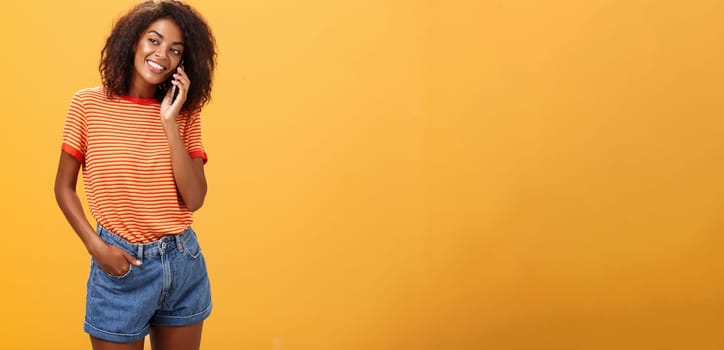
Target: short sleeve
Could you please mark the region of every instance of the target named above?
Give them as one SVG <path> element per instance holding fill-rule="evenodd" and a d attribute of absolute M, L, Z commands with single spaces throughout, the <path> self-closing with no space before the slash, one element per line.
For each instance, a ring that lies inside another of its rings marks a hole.
<path fill-rule="evenodd" d="M 87 118 L 84 104 L 79 93 L 76 93 L 72 99 L 66 115 L 66 119 L 63 131 L 62 144 L 61 149 L 66 152 L 75 157 L 79 162 L 83 163 L 86 152 L 87 142 Z"/>
<path fill-rule="evenodd" d="M 191 158 L 202 158 L 205 165 L 205 163 L 209 160 L 203 146 L 202 140 L 201 123 L 201 117 L 200 112 L 196 111 L 191 114 L 185 128 L 184 135 L 184 143 Z"/>

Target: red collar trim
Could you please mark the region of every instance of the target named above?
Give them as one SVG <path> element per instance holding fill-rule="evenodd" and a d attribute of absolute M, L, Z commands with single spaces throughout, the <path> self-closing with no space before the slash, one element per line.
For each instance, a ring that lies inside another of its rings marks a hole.
<path fill-rule="evenodd" d="M 158 104 L 159 102 L 157 99 L 153 98 L 147 98 L 133 97 L 121 95 L 120 97 L 130 102 L 139 104 L 148 105 Z"/>

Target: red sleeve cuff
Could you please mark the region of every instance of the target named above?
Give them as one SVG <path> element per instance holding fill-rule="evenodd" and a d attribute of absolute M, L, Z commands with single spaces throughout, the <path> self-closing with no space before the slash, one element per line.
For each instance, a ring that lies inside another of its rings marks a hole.
<path fill-rule="evenodd" d="M 201 158 L 203 159 L 203 163 L 206 164 L 208 160 L 207 154 L 203 151 L 197 150 L 199 151 L 191 151 L 189 152 L 189 156 L 192 158 Z"/>
<path fill-rule="evenodd" d="M 79 150 L 72 146 L 66 143 L 63 143 L 61 147 L 62 151 L 63 151 L 71 155 L 77 159 L 82 165 L 84 158 L 83 153 Z"/>

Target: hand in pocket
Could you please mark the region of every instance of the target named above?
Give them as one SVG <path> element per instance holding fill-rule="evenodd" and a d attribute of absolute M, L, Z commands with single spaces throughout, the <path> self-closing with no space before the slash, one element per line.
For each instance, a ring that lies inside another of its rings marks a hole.
<path fill-rule="evenodd" d="M 124 276 L 130 269 L 132 264 L 137 266 L 141 266 L 141 262 L 122 249 L 105 243 L 104 246 L 95 254 L 93 256 L 100 268 L 102 270 L 108 274 L 114 276 Z"/>

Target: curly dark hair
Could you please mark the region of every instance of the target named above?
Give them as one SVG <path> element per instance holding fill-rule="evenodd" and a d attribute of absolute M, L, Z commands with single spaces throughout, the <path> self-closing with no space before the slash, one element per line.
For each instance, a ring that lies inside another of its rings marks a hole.
<path fill-rule="evenodd" d="M 187 94 L 187 98 L 181 110 L 187 112 L 200 110 L 211 98 L 212 78 L 214 69 L 216 65 L 216 41 L 209 27 L 203 18 L 189 6 L 179 1 L 171 0 L 148 0 L 138 4 L 116 22 L 101 52 L 101 59 L 99 67 L 102 81 L 109 98 L 120 95 L 127 95 L 129 91 L 134 67 L 134 50 L 145 29 L 155 21 L 161 19 L 171 19 L 180 27 L 184 39 L 184 69 L 192 84 Z M 171 86 L 170 79 L 158 86 L 155 96 L 160 102 L 163 98 L 167 90 Z"/>

